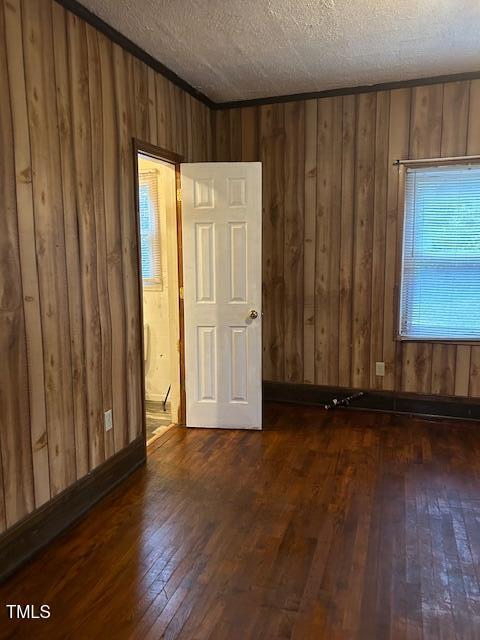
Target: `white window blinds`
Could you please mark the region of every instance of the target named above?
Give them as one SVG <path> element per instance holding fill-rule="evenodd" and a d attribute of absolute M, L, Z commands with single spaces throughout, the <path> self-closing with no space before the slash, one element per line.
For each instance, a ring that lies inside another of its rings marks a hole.
<path fill-rule="evenodd" d="M 400 337 L 463 340 L 480 339 L 480 165 L 455 165 L 423 168 L 408 168 L 406 175 L 405 208 L 400 312 Z"/>
<path fill-rule="evenodd" d="M 161 246 L 160 241 L 160 223 L 158 193 L 158 174 L 156 170 L 139 172 L 139 198 L 140 220 L 141 250 L 141 263 L 143 286 L 162 286 Z"/>

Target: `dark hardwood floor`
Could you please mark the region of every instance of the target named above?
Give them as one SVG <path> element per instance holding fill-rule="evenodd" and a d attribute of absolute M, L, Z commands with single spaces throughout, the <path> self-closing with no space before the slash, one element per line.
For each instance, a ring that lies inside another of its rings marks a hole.
<path fill-rule="evenodd" d="M 221 639 L 277 638 L 314 639 L 480 639 L 480 424 L 432 422 L 387 415 L 340 411 L 325 413 L 322 409 L 289 405 L 269 405 L 263 432 L 172 429 L 153 444 L 147 468 L 140 470 L 0 589 L 0 637 L 38 639 Z M 50 604 L 52 615 L 48 621 L 8 621 L 4 603 Z"/>

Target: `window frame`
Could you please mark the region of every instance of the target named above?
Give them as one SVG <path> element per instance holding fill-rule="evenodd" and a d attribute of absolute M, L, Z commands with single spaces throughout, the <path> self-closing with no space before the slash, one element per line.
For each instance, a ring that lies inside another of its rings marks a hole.
<path fill-rule="evenodd" d="M 163 255 L 162 253 L 163 249 L 161 241 L 161 226 L 159 203 L 155 205 L 156 211 L 155 210 L 156 225 L 159 235 L 160 250 L 159 248 L 160 256 L 160 274 L 156 276 L 145 278 L 141 275 L 142 282 L 144 290 L 161 292 L 164 290 L 163 265 Z M 139 172 L 138 186 L 139 198 L 139 220 L 141 215 L 140 210 L 140 191 L 142 187 L 140 178 L 141 172 Z M 150 236 L 149 241 L 153 255 L 154 250 L 153 248 L 154 242 Z M 155 172 L 155 180 L 158 180 L 158 172 Z M 140 229 L 140 244 L 141 246 L 142 234 Z M 144 173 L 154 173 L 153 170 Z M 157 188 L 157 199 L 158 197 L 158 186 Z M 141 259 L 140 261 L 140 267 L 142 264 Z"/>
<path fill-rule="evenodd" d="M 423 167 L 428 168 L 450 165 L 480 165 L 480 156 L 467 156 L 463 157 L 397 161 L 398 167 L 397 234 L 397 245 L 395 290 L 394 294 L 395 300 L 394 340 L 400 342 L 449 344 L 479 346 L 480 338 L 445 338 L 439 337 L 405 336 L 400 333 L 402 314 L 401 298 L 402 294 L 403 260 L 404 233 L 406 217 L 406 183 L 407 169 Z"/>

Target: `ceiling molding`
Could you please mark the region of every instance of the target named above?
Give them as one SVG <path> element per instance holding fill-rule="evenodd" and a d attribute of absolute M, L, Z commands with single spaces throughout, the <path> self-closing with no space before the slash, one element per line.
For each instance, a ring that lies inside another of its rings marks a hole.
<path fill-rule="evenodd" d="M 292 94 L 245 100 L 233 101 L 218 103 L 213 103 L 213 109 L 220 110 L 289 102 L 357 94 L 384 91 L 422 86 L 480 79 L 480 71 L 428 77 L 401 81 L 381 83 L 372 85 L 365 85 L 333 89 L 321 91 L 296 94 Z"/>
<path fill-rule="evenodd" d="M 76 15 L 105 35 L 111 40 L 182 89 L 203 103 L 210 108 L 215 108 L 216 104 L 200 91 L 195 88 L 179 76 L 169 68 L 164 65 L 122 34 L 89 10 L 76 0 L 54 0 L 59 4 L 72 13 Z"/>
<path fill-rule="evenodd" d="M 272 104 L 357 94 L 415 87 L 443 83 L 447 83 L 480 79 L 480 71 L 466 72 L 455 74 L 426 77 L 400 81 L 358 86 L 354 86 L 327 90 L 234 101 L 220 102 L 215 102 L 208 97 L 129 39 L 93 13 L 76 0 L 54 0 L 59 4 L 82 19 L 101 32 L 118 45 L 213 110 L 223 110 Z"/>

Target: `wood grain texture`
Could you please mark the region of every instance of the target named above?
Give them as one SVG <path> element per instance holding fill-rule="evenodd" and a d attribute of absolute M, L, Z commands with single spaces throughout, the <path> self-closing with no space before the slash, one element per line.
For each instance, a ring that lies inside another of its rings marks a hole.
<path fill-rule="evenodd" d="M 105 181 L 104 170 L 104 146 L 105 142 L 103 113 L 101 65 L 101 56 L 98 32 L 88 25 L 86 29 L 87 43 L 88 73 L 90 116 L 90 126 L 92 157 L 92 182 L 95 217 L 95 233 L 97 288 L 101 346 L 101 377 L 102 400 L 101 404 L 102 414 L 113 406 L 111 365 L 112 357 L 112 322 L 109 301 L 106 229 L 105 195 L 104 190 Z M 135 83 L 136 99 L 139 105 L 139 126 L 146 138 L 146 109 L 147 99 L 145 82 L 142 94 Z M 113 429 L 108 432 L 103 431 L 104 445 L 104 459 L 109 458 L 114 452 L 114 436 Z"/>
<path fill-rule="evenodd" d="M 241 109 L 241 127 L 240 131 L 242 150 L 242 161 L 256 161 L 258 158 L 258 145 L 259 141 L 258 132 L 258 116 L 259 112 L 257 107 L 250 107 Z"/>
<path fill-rule="evenodd" d="M 372 267 L 374 246 L 373 237 L 374 215 L 374 197 L 377 184 L 375 180 L 375 149 L 377 94 L 365 94 L 358 97 L 355 169 L 355 183 L 354 202 L 355 208 L 354 243 L 354 272 L 352 382 L 355 387 L 369 387 L 371 359 L 370 347 L 372 318 L 371 314 L 372 300 Z"/>
<path fill-rule="evenodd" d="M 104 199 L 108 289 L 111 324 L 111 349 L 112 361 L 109 369 L 112 380 L 112 402 L 114 450 L 119 452 L 125 444 L 128 427 L 127 404 L 126 353 L 126 334 L 125 297 L 123 291 L 123 275 L 121 229 L 119 222 L 119 180 L 118 133 L 114 81 L 113 44 L 104 37 L 100 37 L 100 53 L 102 88 L 103 122 L 104 137 L 103 142 L 103 153 Z"/>
<path fill-rule="evenodd" d="M 285 216 L 284 227 L 285 239 L 284 244 L 285 302 L 284 306 L 285 322 L 285 377 L 292 382 L 300 382 L 303 378 L 303 288 L 304 210 L 304 176 L 305 154 L 304 144 L 305 136 L 305 113 L 304 104 L 300 102 L 293 102 L 285 105 Z"/>
<path fill-rule="evenodd" d="M 370 348 L 370 366 L 369 375 L 371 388 L 382 388 L 382 378 L 376 376 L 375 361 L 384 361 L 383 350 L 385 281 L 386 269 L 386 254 L 387 200 L 389 160 L 389 144 L 390 92 L 379 92 L 377 96 L 375 135 L 374 195 L 373 229 L 372 236 L 373 247 L 372 264 L 372 280 Z"/>
<path fill-rule="evenodd" d="M 32 470 L 32 448 L 29 425 L 29 403 L 26 330 L 21 281 L 21 263 L 19 243 L 19 230 L 16 206 L 15 171 L 12 112 L 11 112 L 5 41 L 5 25 L 4 14 L 0 12 L 0 146 L 2 150 L 0 166 L 0 351 L 4 359 L 0 371 L 0 440 L 3 483 L 2 492 L 3 503 L 0 512 L 0 530 L 4 529 L 23 517 L 35 507 L 34 480 Z"/>
<path fill-rule="evenodd" d="M 304 365 L 303 380 L 313 384 L 315 379 L 315 315 L 314 311 L 315 295 L 315 248 L 316 226 L 316 205 L 317 197 L 316 193 L 317 171 L 317 100 L 313 100 L 305 102 L 305 166 L 304 189 L 304 253 L 303 286 L 304 291 L 303 300 L 304 304 L 303 313 L 303 325 L 304 346 L 303 361 Z"/>
<path fill-rule="evenodd" d="M 139 321 L 132 138 L 139 137 L 181 153 L 188 160 L 210 160 L 212 151 L 209 108 L 177 89 L 172 91 L 171 83 L 52 0 L 0 0 L 0 209 L 0 264 L 0 351 L 5 363 L 0 372 L 0 532 L 10 527 L 124 447 L 141 432 Z M 113 407 L 113 430 L 105 435 L 102 412 Z"/>
<path fill-rule="evenodd" d="M 69 314 L 63 203 L 58 122 L 56 104 L 55 85 L 51 80 L 54 69 L 52 26 L 52 4 L 41 0 L 30 1 L 22 3 L 24 55 L 28 111 L 28 126 L 30 131 L 37 262 L 38 268 L 41 317 L 43 337 L 45 385 L 51 496 L 56 495 L 76 480 L 75 439 L 72 417 L 73 413 Z"/>
<path fill-rule="evenodd" d="M 388 390 L 400 389 L 402 368 L 401 366 L 403 343 L 393 341 L 400 323 L 397 317 L 398 291 L 397 272 L 402 224 L 402 216 L 399 210 L 399 170 L 393 163 L 398 159 L 408 157 L 410 133 L 409 128 L 410 124 L 411 94 L 410 88 L 391 91 L 390 100 L 389 135 L 388 144 L 387 202 L 385 247 L 384 310 L 383 360 L 385 364 L 385 375 L 383 379 L 383 389 Z"/>
<path fill-rule="evenodd" d="M 71 66 L 70 81 L 73 134 L 73 149 L 76 178 L 77 223 L 79 236 L 82 303 L 85 345 L 86 385 L 87 391 L 90 465 L 93 469 L 105 460 L 105 451 L 103 419 L 102 356 L 102 337 L 101 332 L 97 270 L 96 213 L 94 198 L 93 173 L 93 149 L 89 93 L 89 69 L 86 24 L 73 14 L 67 13 L 67 38 Z M 99 142 L 99 157 L 101 157 L 101 139 Z"/>
<path fill-rule="evenodd" d="M 338 322 L 339 300 L 339 269 L 338 254 L 340 250 L 340 200 L 339 195 L 341 191 L 341 147 L 335 148 L 335 142 L 342 130 L 342 98 L 333 98 L 319 103 L 317 109 L 317 168 L 315 270 L 315 302 L 314 307 L 315 329 L 315 380 L 317 384 L 324 384 L 330 377 L 338 382 Z"/>
<path fill-rule="evenodd" d="M 167 638 L 180 640 L 317 639 L 359 640 L 466 639 L 478 638 L 478 556 L 480 549 L 479 475 L 480 436 L 474 423 L 424 420 L 366 412 L 332 412 L 286 404 L 268 404 L 262 433 L 172 428 L 150 446 L 147 467 L 139 470 L 76 525 L 0 588 L 0 602 L 36 602 L 39 594 L 53 608 L 50 620 L 7 620 L 5 607 L 0 608 L 0 638 L 63 640 L 66 628 L 72 638 L 114 638 L 132 640 Z"/>
<path fill-rule="evenodd" d="M 271 105 L 261 110 L 260 129 L 260 157 L 265 166 L 263 186 L 263 224 L 262 247 L 263 279 L 263 314 L 265 330 L 263 336 L 263 366 L 267 376 L 274 380 L 284 380 L 284 290 L 285 286 L 284 269 L 284 213 L 285 209 L 284 194 L 285 149 L 284 104 Z M 223 136 L 219 139 L 223 145 Z"/>
<path fill-rule="evenodd" d="M 48 452 L 46 410 L 44 386 L 43 346 L 35 239 L 35 227 L 29 130 L 24 123 L 28 121 L 24 63 L 23 54 L 8 57 L 8 73 L 12 118 L 16 181 L 16 196 L 18 216 L 18 235 L 24 240 L 19 244 L 26 335 L 27 339 L 28 383 L 30 407 L 31 440 L 34 484 L 35 492 L 35 506 L 39 507 L 50 499 L 49 459 Z M 5 31 L 9 51 L 22 50 L 21 4 L 19 0 L 9 3 L 5 15 Z"/>
<path fill-rule="evenodd" d="M 353 291 L 353 248 L 355 211 L 354 202 L 355 173 L 356 117 L 356 99 L 351 96 L 344 96 L 342 100 L 342 139 L 341 143 L 342 155 L 342 161 L 341 174 L 342 178 L 341 193 L 339 271 L 339 345 L 338 384 L 348 386 L 351 381 L 350 377 L 352 361 Z"/>
<path fill-rule="evenodd" d="M 264 380 L 298 380 L 298 367 L 290 352 L 303 340 L 303 382 L 367 389 L 379 389 L 462 396 L 480 397 L 480 346 L 417 342 L 399 342 L 394 339 L 397 329 L 398 270 L 397 261 L 403 216 L 399 194 L 399 169 L 392 163 L 399 159 L 480 154 L 480 80 L 473 80 L 270 105 L 214 112 L 215 159 L 220 161 L 261 160 L 263 164 L 264 205 Z M 288 254 L 288 233 L 282 234 L 292 201 L 303 202 L 303 211 L 299 211 L 298 224 L 304 224 L 303 281 L 297 285 L 303 292 L 303 319 L 290 320 L 299 310 L 290 304 L 293 274 L 285 258 Z M 301 184 L 279 183 L 292 161 L 292 149 L 299 148 L 298 127 L 305 126 L 304 158 L 300 158 L 305 177 L 297 176 Z M 297 125 L 275 126 L 274 108 L 285 113 L 285 123 L 294 103 L 299 114 Z M 385 377 L 376 377 L 375 362 L 385 362 Z M 238 138 L 250 151 L 239 150 Z M 282 212 L 283 224 L 272 213 Z M 282 332 L 279 308 L 285 319 Z"/>
<path fill-rule="evenodd" d="M 88 413 L 87 404 L 85 346 L 82 307 L 82 292 L 79 284 L 81 280 L 80 251 L 77 216 L 76 181 L 75 162 L 73 152 L 73 133 L 66 17 L 64 9 L 55 3 L 52 7 L 52 24 L 54 43 L 54 54 L 57 113 L 60 136 L 60 161 L 61 165 L 64 227 L 66 254 L 71 357 L 72 373 L 72 385 L 73 419 L 75 431 L 75 450 L 77 479 L 82 477 L 89 471 Z"/>

